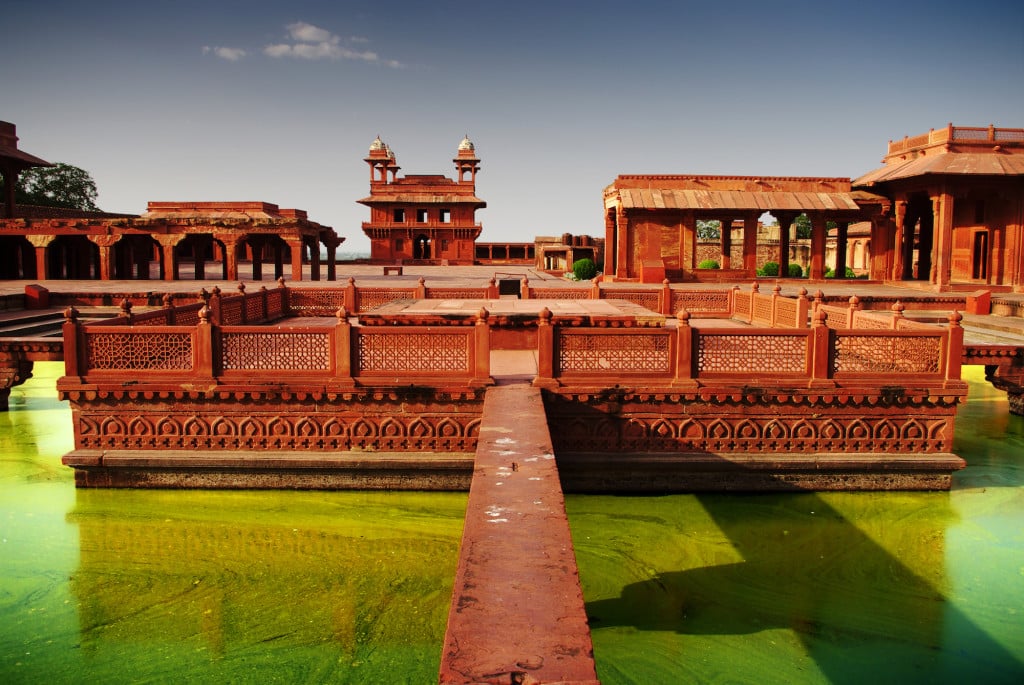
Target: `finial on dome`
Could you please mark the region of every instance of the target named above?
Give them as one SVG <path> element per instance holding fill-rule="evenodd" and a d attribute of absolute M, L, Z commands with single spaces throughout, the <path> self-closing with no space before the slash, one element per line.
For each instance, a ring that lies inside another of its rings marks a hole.
<path fill-rule="evenodd" d="M 385 150 L 387 147 L 378 135 L 372 143 L 369 149 L 372 153 L 374 151 Z"/>

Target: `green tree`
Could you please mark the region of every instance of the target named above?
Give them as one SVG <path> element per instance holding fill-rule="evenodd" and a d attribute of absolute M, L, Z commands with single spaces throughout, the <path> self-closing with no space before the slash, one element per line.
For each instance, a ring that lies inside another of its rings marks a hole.
<path fill-rule="evenodd" d="M 809 239 L 811 236 L 812 228 L 810 218 L 805 214 L 800 214 L 796 219 L 794 223 L 796 224 L 796 239 Z"/>
<path fill-rule="evenodd" d="M 573 271 L 577 280 L 589 280 L 594 278 L 597 274 L 597 267 L 594 261 L 588 258 L 584 258 L 573 263 Z"/>
<path fill-rule="evenodd" d="M 19 174 L 15 201 L 20 204 L 59 207 L 91 211 L 99 211 L 96 204 L 97 190 L 95 182 L 87 171 L 67 163 L 58 163 L 50 167 L 34 167 L 24 171 Z"/>
<path fill-rule="evenodd" d="M 696 224 L 697 235 L 699 240 L 716 240 L 720 239 L 721 222 L 716 220 L 712 221 L 698 220 Z"/>

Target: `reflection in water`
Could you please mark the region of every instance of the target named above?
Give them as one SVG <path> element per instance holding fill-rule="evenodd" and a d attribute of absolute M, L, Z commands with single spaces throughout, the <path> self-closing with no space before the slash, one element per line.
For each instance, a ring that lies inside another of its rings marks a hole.
<path fill-rule="evenodd" d="M 374 683 L 381 673 L 400 672 L 414 682 L 436 679 L 465 502 L 462 495 L 360 493 L 173 492 L 80 490 L 70 520 L 79 527 L 81 559 L 70 586 L 78 601 L 82 650 L 101 659 L 108 653 L 147 655 L 135 669 L 158 679 L 189 674 L 198 676 L 278 673 L 286 681 L 333 679 Z"/>
<path fill-rule="evenodd" d="M 189 491 L 74 490 L 72 474 L 58 460 L 70 447 L 68 409 L 51 398 L 58 365 L 40 364 L 35 379 L 12 394 L 12 411 L 0 417 L 0 683 L 123 682 L 435 682 L 466 499 L 464 494 Z M 852 493 L 641 497 L 571 496 L 567 501 L 593 635 L 599 675 L 605 684 L 686 682 L 825 683 L 1024 682 L 1024 419 L 1007 415 L 1005 397 L 982 383 L 971 383 L 971 398 L 958 419 L 957 449 L 969 462 L 950 493 Z"/>
<path fill-rule="evenodd" d="M 593 635 L 599 676 L 605 684 L 696 681 L 861 683 L 866 682 L 1024 682 L 1024 541 L 1020 534 L 1024 503 L 1020 476 L 1024 453 L 1020 440 L 1022 419 L 1007 415 L 1005 399 L 985 384 L 972 383 L 972 401 L 958 419 L 958 450 L 972 466 L 957 476 L 953 493 L 850 493 L 569 498 L 568 506 Z M 964 536 L 964 528 L 986 538 Z"/>

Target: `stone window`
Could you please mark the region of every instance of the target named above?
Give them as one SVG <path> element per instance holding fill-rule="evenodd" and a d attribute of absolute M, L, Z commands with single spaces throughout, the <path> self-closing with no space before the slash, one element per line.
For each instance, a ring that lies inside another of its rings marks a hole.
<path fill-rule="evenodd" d="M 424 208 L 419 208 L 421 209 L 417 209 L 417 223 L 426 223 L 428 220 L 428 210 Z"/>
<path fill-rule="evenodd" d="M 440 209 L 440 223 L 450 223 L 451 219 L 451 209 Z"/>
<path fill-rule="evenodd" d="M 393 223 L 401 223 L 405 222 L 405 210 L 401 208 L 397 208 L 393 210 Z"/>

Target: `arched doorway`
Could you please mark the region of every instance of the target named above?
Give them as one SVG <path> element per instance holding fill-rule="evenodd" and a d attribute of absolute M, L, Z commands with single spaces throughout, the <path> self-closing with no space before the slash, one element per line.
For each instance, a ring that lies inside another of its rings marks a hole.
<path fill-rule="evenodd" d="M 273 279 L 284 277 L 284 265 L 286 261 L 290 261 L 290 249 L 286 243 L 280 236 L 268 234 L 249 234 L 239 244 L 238 253 L 240 262 L 247 259 L 251 262 L 251 278 L 255 281 L 262 281 L 264 265 L 273 263 L 274 273 Z"/>
<path fill-rule="evenodd" d="M 427 260 L 431 259 L 431 246 L 429 237 L 424 234 L 419 234 L 414 240 L 413 258 L 416 260 Z"/>
<path fill-rule="evenodd" d="M 38 279 L 34 246 L 23 236 L 0 236 L 0 279 Z"/>
<path fill-rule="evenodd" d="M 118 279 L 134 279 L 147 280 L 151 277 L 150 268 L 154 259 L 159 260 L 160 246 L 150 235 L 134 234 L 124 234 L 113 246 L 114 255 L 113 278 Z"/>
<path fill-rule="evenodd" d="M 220 274 L 213 277 L 219 279 L 227 279 L 227 263 L 224 245 L 221 241 L 216 239 L 210 234 L 191 234 L 186 237 L 174 247 L 175 261 L 178 265 L 179 277 L 187 280 L 187 270 L 182 268 L 186 265 L 192 265 L 192 278 L 196 280 L 203 280 L 207 278 L 206 265 L 208 261 L 220 262 Z"/>
<path fill-rule="evenodd" d="M 85 236 L 67 235 L 59 235 L 48 245 L 47 256 L 47 277 L 53 279 L 100 279 L 99 260 L 99 247 Z"/>

